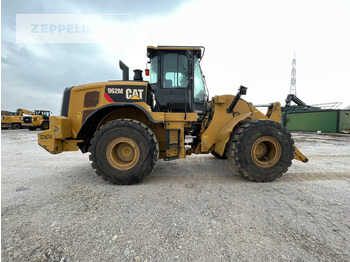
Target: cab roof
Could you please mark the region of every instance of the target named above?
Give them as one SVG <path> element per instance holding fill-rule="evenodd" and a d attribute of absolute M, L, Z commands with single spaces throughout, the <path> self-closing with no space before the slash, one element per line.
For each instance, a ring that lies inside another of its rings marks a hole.
<path fill-rule="evenodd" d="M 151 54 L 152 53 L 160 50 L 163 51 L 169 50 L 174 51 L 179 50 L 177 51 L 191 50 L 200 58 L 202 58 L 204 54 L 205 49 L 204 46 L 156 46 L 158 47 L 152 46 L 147 46 L 147 57 L 150 58 Z"/>

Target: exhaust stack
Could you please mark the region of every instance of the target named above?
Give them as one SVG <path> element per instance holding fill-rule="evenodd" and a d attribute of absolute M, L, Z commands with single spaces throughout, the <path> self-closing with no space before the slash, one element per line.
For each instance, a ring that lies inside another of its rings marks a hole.
<path fill-rule="evenodd" d="M 122 80 L 124 81 L 128 81 L 129 79 L 129 69 L 120 59 L 119 64 L 121 71 L 122 69 L 123 75 Z"/>

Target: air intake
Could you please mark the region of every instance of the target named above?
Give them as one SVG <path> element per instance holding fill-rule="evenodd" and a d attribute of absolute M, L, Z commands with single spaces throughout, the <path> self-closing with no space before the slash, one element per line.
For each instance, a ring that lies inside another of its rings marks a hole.
<path fill-rule="evenodd" d="M 134 72 L 134 81 L 143 81 L 142 73 L 143 71 L 139 69 L 135 69 Z"/>

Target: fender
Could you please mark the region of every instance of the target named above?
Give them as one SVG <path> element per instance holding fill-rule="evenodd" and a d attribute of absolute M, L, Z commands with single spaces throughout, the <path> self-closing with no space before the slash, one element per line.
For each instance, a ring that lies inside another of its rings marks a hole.
<path fill-rule="evenodd" d="M 223 155 L 226 145 L 229 139 L 231 133 L 234 128 L 239 122 L 244 121 L 250 116 L 252 116 L 251 118 L 255 119 L 254 115 L 250 112 L 240 115 L 236 116 L 221 128 L 218 133 L 216 138 L 215 147 L 214 151 L 220 155 L 221 156 Z M 265 119 L 277 122 L 277 123 L 281 123 L 281 106 L 279 102 L 275 102 L 270 105 L 267 112 L 266 116 L 262 115 L 258 118 L 262 119 L 266 118 Z"/>
<path fill-rule="evenodd" d="M 223 126 L 222 127 L 219 131 L 216 137 L 215 147 L 214 151 L 220 155 L 221 157 L 224 153 L 224 152 L 226 145 L 235 126 L 242 121 L 243 121 L 249 118 L 252 114 L 251 112 L 236 116 Z"/>
<path fill-rule="evenodd" d="M 266 116 L 271 120 L 281 124 L 281 104 L 278 102 L 274 102 L 276 103 L 272 103 L 269 107 Z"/>
<path fill-rule="evenodd" d="M 101 120 L 102 119 L 111 112 L 121 108 L 129 107 L 134 107 L 139 109 L 144 112 L 151 122 L 156 123 L 163 123 L 163 121 L 159 121 L 155 120 L 147 109 L 138 104 L 132 103 L 111 103 L 113 104 L 108 104 L 101 107 L 95 110 L 84 120 L 77 136 L 77 140 L 84 140 L 84 142 L 78 144 L 80 148 L 83 153 L 87 152 L 90 143 L 90 139 L 94 134 Z"/>

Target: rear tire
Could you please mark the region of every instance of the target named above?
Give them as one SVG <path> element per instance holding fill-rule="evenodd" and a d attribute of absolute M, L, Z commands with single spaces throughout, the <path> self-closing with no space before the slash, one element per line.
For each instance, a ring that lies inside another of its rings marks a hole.
<path fill-rule="evenodd" d="M 14 129 L 20 129 L 21 128 L 21 124 L 17 123 L 15 123 L 11 125 L 11 128 Z"/>
<path fill-rule="evenodd" d="M 154 169 L 158 156 L 159 151 L 157 138 L 151 130 L 145 125 L 138 121 L 127 119 L 120 119 L 111 121 L 104 125 L 95 133 L 94 137 L 91 141 L 91 145 L 89 149 L 91 153 L 90 158 L 92 162 L 92 167 L 96 169 L 96 173 L 106 180 L 113 184 L 124 185 L 129 185 L 138 183 L 146 178 Z"/>
<path fill-rule="evenodd" d="M 289 131 L 288 131 L 278 123 L 268 120 L 249 120 L 236 128 L 232 133 L 225 149 L 226 154 L 231 165 L 235 167 L 237 171 L 250 180 L 261 182 L 265 182 L 270 181 L 282 176 L 282 174 L 286 172 L 291 165 L 294 154 L 294 142 Z"/>

